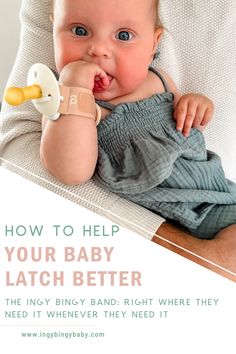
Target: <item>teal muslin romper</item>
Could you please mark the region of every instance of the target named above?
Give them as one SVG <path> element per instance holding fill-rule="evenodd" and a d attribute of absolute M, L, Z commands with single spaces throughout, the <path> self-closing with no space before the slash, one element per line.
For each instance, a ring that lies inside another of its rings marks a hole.
<path fill-rule="evenodd" d="M 176 130 L 176 124 L 173 118 L 173 94 L 169 91 L 163 78 L 155 69 L 149 68 L 161 78 L 166 91 L 135 102 L 119 104 L 115 106 L 100 100 L 98 104 L 111 110 L 110 114 L 98 125 L 98 134 L 99 156 L 94 178 L 99 184 L 113 192 L 154 212 L 159 214 L 165 218 L 176 222 L 188 229 L 192 234 L 200 238 L 211 239 L 220 230 L 232 224 L 236 224 L 236 184 L 226 179 L 224 173 L 219 156 L 212 152 L 206 150 L 203 134 L 199 130 L 192 128 L 189 137 L 184 137 L 182 133 Z"/>

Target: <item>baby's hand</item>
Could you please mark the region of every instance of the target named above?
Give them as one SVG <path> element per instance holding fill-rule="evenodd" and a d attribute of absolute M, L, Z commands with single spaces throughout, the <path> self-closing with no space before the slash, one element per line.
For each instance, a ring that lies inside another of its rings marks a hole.
<path fill-rule="evenodd" d="M 103 70 L 96 64 L 83 61 L 75 61 L 77 62 L 72 62 L 66 65 L 62 70 L 60 74 L 59 82 L 65 86 L 74 87 L 80 87 L 88 89 L 92 91 L 95 85 L 99 85 L 102 88 L 107 88 L 109 84 L 109 80 L 105 71 Z"/>
<path fill-rule="evenodd" d="M 214 106 L 211 100 L 204 95 L 196 94 L 187 94 L 182 96 L 181 96 L 174 108 L 174 118 L 176 121 L 176 128 L 178 131 L 182 131 L 183 135 L 187 137 L 189 134 L 192 127 L 197 128 L 201 130 L 208 124 L 212 117 L 214 110 Z"/>

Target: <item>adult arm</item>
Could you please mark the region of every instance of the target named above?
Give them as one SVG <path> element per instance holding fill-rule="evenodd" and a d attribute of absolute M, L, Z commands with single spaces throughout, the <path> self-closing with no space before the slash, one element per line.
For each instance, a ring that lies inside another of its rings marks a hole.
<path fill-rule="evenodd" d="M 233 225 L 219 232 L 214 240 L 210 240 L 198 239 L 187 232 L 183 229 L 175 226 L 167 222 L 163 222 L 159 227 L 152 239 L 152 241 L 180 255 L 217 273 L 227 278 L 236 282 L 236 226 Z"/>

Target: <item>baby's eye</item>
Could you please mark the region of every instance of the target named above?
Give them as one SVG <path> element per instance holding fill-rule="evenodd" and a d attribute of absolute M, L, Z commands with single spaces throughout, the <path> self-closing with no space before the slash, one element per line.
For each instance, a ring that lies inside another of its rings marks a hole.
<path fill-rule="evenodd" d="M 82 26 L 76 26 L 72 28 L 72 32 L 78 36 L 86 36 L 88 35 L 88 31 Z"/>
<path fill-rule="evenodd" d="M 133 38 L 133 34 L 129 31 L 126 30 L 122 30 L 120 31 L 116 34 L 116 38 L 122 41 L 128 41 L 132 39 Z"/>

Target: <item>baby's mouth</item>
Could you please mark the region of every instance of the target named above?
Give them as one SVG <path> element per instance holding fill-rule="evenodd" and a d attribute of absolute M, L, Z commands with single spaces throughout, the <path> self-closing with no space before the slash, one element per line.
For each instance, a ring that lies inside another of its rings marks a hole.
<path fill-rule="evenodd" d="M 101 92 L 106 90 L 110 85 L 113 79 L 113 78 L 110 74 L 106 73 L 107 74 L 107 78 L 109 82 L 109 84 L 108 85 L 104 85 L 102 81 L 103 80 L 95 80 L 94 83 L 93 92 Z"/>
<path fill-rule="evenodd" d="M 110 84 L 113 78 L 111 75 L 107 74 L 107 77 L 109 81 Z"/>

